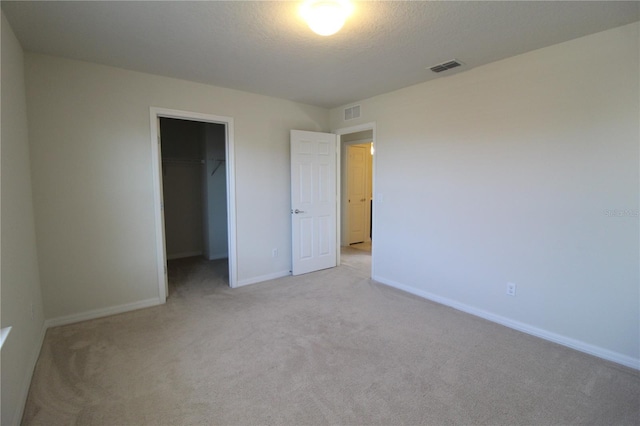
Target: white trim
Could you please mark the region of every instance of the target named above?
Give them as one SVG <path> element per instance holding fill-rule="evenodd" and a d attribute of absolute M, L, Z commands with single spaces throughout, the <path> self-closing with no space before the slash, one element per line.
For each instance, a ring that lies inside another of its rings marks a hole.
<path fill-rule="evenodd" d="M 163 200 L 162 181 L 161 175 L 162 171 L 161 162 L 161 156 L 159 128 L 159 118 L 160 112 L 155 110 L 152 106 L 150 110 L 150 125 L 152 172 L 154 203 L 154 217 L 155 223 L 156 245 L 157 271 L 159 287 L 159 298 L 164 303 L 168 294 L 168 284 L 166 276 L 166 246 L 164 228 Z"/>
<path fill-rule="evenodd" d="M 337 175 L 336 183 L 337 187 L 337 233 L 336 237 L 337 247 L 337 264 L 340 265 L 340 260 L 341 240 L 340 236 L 341 230 L 341 175 L 341 150 L 342 146 L 341 135 L 370 130 L 372 131 L 372 141 L 373 145 L 377 150 L 377 132 L 376 121 L 362 124 L 333 130 L 338 136 L 338 144 L 337 149 L 338 155 L 336 171 Z M 375 267 L 376 263 L 375 250 L 375 239 L 376 229 L 375 224 L 376 208 L 373 206 L 372 211 L 371 235 L 372 245 L 371 254 L 372 258 L 371 267 L 371 276 L 375 276 Z M 372 166 L 372 192 L 374 195 L 374 203 L 376 198 L 376 171 L 377 155 L 374 155 Z"/>
<path fill-rule="evenodd" d="M 629 367 L 633 369 L 640 370 L 640 359 L 635 358 L 577 340 L 498 315 L 446 298 L 378 276 L 373 276 L 373 280 L 383 284 L 450 307 L 510 328 L 516 330 L 568 347 L 575 350 Z"/>
<path fill-rule="evenodd" d="M 280 278 L 291 275 L 291 271 L 282 271 L 264 275 L 251 278 L 242 280 L 237 283 L 238 287 L 262 282 Z"/>
<path fill-rule="evenodd" d="M 187 252 L 171 254 L 171 255 L 167 254 L 167 260 L 172 260 L 190 257 L 198 256 L 202 256 L 204 252 L 200 251 L 195 251 L 191 252 Z"/>
<path fill-rule="evenodd" d="M 356 140 L 345 142 L 343 143 L 346 145 L 359 145 L 368 144 L 372 142 L 373 141 L 369 138 L 365 138 L 365 139 Z"/>
<path fill-rule="evenodd" d="M 150 128 L 152 151 L 155 223 L 156 235 L 156 249 L 159 295 L 160 300 L 164 302 L 167 296 L 166 263 L 166 252 L 164 240 L 164 223 L 162 207 L 161 169 L 160 167 L 161 153 L 159 148 L 158 121 L 160 117 L 184 119 L 195 121 L 224 124 L 226 131 L 226 154 L 227 208 L 228 244 L 229 274 L 229 284 L 231 288 L 237 287 L 236 217 L 235 166 L 234 123 L 233 118 L 229 117 L 154 107 L 150 107 Z"/>
<path fill-rule="evenodd" d="M 227 122 L 226 129 L 227 133 L 226 144 L 226 158 L 227 186 L 227 192 L 228 242 L 229 280 L 231 289 L 237 287 L 237 270 L 236 233 L 236 197 L 235 174 L 235 156 L 234 133 L 234 123 L 233 118 L 227 118 Z"/>
<path fill-rule="evenodd" d="M 342 128 L 336 129 L 334 132 L 339 135 L 355 133 L 368 130 L 373 130 L 373 134 L 375 138 L 376 122 L 371 122 L 358 125 Z"/>
<path fill-rule="evenodd" d="M 342 167 L 341 163 L 342 151 L 342 143 L 340 134 L 336 133 L 337 137 L 336 146 L 336 247 L 336 266 L 341 266 L 341 247 L 342 241 L 341 230 L 342 226 L 341 203 L 342 194 L 341 189 L 342 182 L 341 184 Z"/>
<path fill-rule="evenodd" d="M 13 327 L 10 326 L 0 329 L 0 349 L 1 349 L 12 328 Z"/>
<path fill-rule="evenodd" d="M 38 341 L 37 348 L 32 354 L 28 364 L 27 374 L 24 378 L 21 387 L 13 418 L 13 424 L 20 425 L 24 412 L 33 375 L 40 353 L 42 349 L 47 328 L 46 322 L 43 323 Z"/>
<path fill-rule="evenodd" d="M 139 309 L 160 305 L 165 302 L 159 298 L 152 298 L 131 303 L 93 310 L 71 315 L 54 318 L 46 320 L 45 324 L 47 328 L 60 326 L 104 317 L 127 312 Z"/>

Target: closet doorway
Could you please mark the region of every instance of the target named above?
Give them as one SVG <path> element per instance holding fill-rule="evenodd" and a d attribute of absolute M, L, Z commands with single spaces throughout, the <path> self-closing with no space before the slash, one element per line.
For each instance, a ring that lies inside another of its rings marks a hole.
<path fill-rule="evenodd" d="M 225 125 L 170 118 L 160 118 L 162 170 L 166 248 L 167 260 L 198 256 L 211 260 L 228 258 L 227 204 L 225 166 Z"/>
<path fill-rule="evenodd" d="M 158 236 L 159 290 L 161 299 L 165 300 L 169 293 L 166 261 L 191 258 L 225 263 L 225 279 L 232 288 L 235 283 L 235 215 L 232 161 L 233 155 L 232 122 L 230 118 L 208 116 L 200 114 L 152 108 L 152 137 L 158 140 L 153 149 L 157 160 L 154 169 L 156 196 L 159 206 L 156 212 L 156 232 Z"/>

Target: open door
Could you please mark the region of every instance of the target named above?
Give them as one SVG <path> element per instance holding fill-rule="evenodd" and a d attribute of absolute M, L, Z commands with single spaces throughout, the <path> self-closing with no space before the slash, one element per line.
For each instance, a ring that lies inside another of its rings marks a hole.
<path fill-rule="evenodd" d="M 337 266 L 336 250 L 337 220 L 336 156 L 337 138 L 336 134 L 291 130 L 291 204 L 292 226 L 292 274 L 297 275 Z"/>

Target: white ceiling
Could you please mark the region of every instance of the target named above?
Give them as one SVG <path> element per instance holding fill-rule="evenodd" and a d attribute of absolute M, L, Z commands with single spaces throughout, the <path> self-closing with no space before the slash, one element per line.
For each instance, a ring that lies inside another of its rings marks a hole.
<path fill-rule="evenodd" d="M 2 1 L 2 9 L 25 50 L 72 58 L 273 96 L 325 107 L 335 107 L 442 76 L 433 73 L 426 68 L 454 58 L 465 63 L 465 67 L 447 72 L 453 73 L 550 45 L 640 20 L 640 2 L 542 1 L 537 2 L 503 1 L 420 1 L 356 2 L 356 11 L 341 32 L 329 38 L 314 35 L 300 19 L 297 12 L 299 2 L 258 1 L 206 2 L 22 2 Z"/>

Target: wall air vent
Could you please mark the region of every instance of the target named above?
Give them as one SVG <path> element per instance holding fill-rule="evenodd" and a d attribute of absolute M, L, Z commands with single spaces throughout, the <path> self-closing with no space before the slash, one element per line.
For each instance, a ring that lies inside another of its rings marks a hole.
<path fill-rule="evenodd" d="M 454 68 L 458 67 L 462 65 L 462 63 L 454 59 L 450 61 L 436 65 L 437 66 L 430 67 L 430 70 L 436 73 L 438 73 Z"/>
<path fill-rule="evenodd" d="M 360 110 L 360 105 L 356 105 L 348 108 L 345 108 L 344 113 L 344 119 L 345 121 L 353 119 L 360 118 L 361 115 Z"/>

